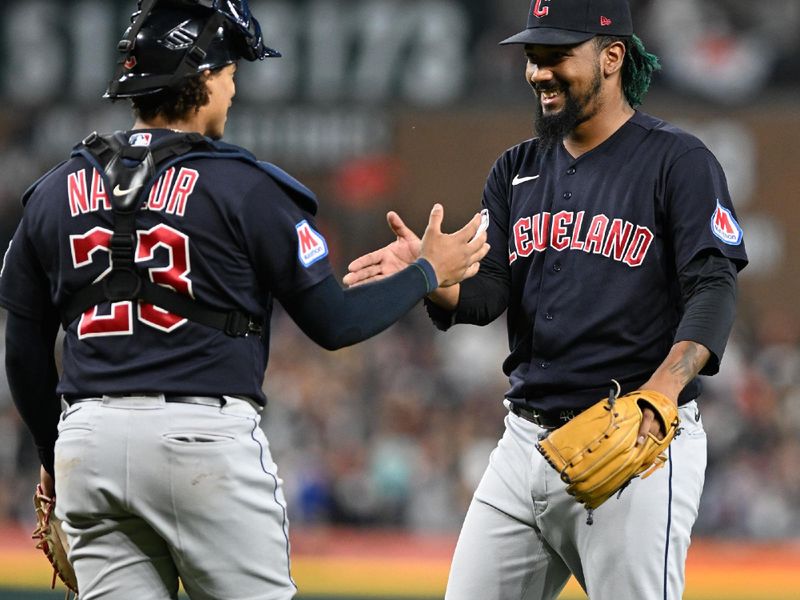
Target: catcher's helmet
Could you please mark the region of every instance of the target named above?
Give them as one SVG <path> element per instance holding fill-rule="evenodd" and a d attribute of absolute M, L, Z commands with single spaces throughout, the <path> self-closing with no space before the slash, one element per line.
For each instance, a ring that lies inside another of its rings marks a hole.
<path fill-rule="evenodd" d="M 250 11 L 247 0 L 139 0 L 138 9 L 131 17 L 131 24 L 117 48 L 121 53 L 116 72 L 104 96 L 113 99 L 146 95 L 179 87 L 186 78 L 208 69 L 216 69 L 241 59 L 252 61 L 281 56 L 280 52 L 264 46 L 260 26 Z"/>

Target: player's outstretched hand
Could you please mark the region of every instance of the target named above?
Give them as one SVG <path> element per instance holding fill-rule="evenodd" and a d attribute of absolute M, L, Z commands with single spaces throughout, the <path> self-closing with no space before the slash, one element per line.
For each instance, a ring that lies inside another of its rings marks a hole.
<path fill-rule="evenodd" d="M 390 211 L 387 215 L 387 221 L 396 237 L 395 241 L 384 247 L 355 259 L 348 266 L 348 273 L 343 279 L 343 283 L 348 286 L 354 286 L 379 280 L 400 271 L 419 258 L 422 244 L 420 238 L 407 226 L 396 212 Z"/>
<path fill-rule="evenodd" d="M 487 235 L 485 229 L 478 234 L 482 216 L 478 213 L 460 230 L 452 234 L 446 234 L 441 231 L 444 209 L 440 204 L 435 204 L 431 212 L 428 224 L 421 241 L 420 257 L 425 258 L 433 266 L 440 287 L 449 287 L 475 275 L 479 271 L 480 261 L 489 251 L 489 245 L 486 241 Z"/>

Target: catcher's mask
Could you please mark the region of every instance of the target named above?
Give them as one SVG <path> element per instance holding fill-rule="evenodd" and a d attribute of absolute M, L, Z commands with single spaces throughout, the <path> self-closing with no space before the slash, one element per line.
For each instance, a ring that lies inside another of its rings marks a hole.
<path fill-rule="evenodd" d="M 209 69 L 214 70 L 242 59 L 252 61 L 281 56 L 279 52 L 264 45 L 260 25 L 250 11 L 247 0 L 139 0 L 136 11 L 131 15 L 131 23 L 118 45 L 121 55 L 114 75 L 103 97 L 113 99 L 140 96 L 180 87 L 185 79 Z"/>

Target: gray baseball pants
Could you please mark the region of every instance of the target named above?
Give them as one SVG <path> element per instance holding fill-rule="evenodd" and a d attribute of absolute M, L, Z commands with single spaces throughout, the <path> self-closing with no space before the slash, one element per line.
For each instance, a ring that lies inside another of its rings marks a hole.
<path fill-rule="evenodd" d="M 61 414 L 55 461 L 57 516 L 62 519 L 71 545 L 69 556 L 77 574 L 81 600 L 163 600 L 177 598 L 179 577 L 191 600 L 289 600 L 297 590 L 290 576 L 288 526 L 283 490 L 264 434 L 259 425 L 259 409 L 248 401 L 232 397 L 196 399 L 198 403 L 166 403 L 163 396 L 103 397 L 74 404 Z"/>
<path fill-rule="evenodd" d="M 587 525 L 587 511 L 565 492 L 565 485 L 534 447 L 542 428 L 511 413 L 506 416 L 506 431 L 490 458 L 490 463 L 474 495 L 455 549 L 445 600 L 554 600 L 573 573 L 591 600 L 680 600 L 684 586 L 685 561 L 704 483 L 706 460 L 706 439 L 695 401 L 680 407 L 681 432 L 668 449 L 669 462 L 646 479 L 636 479 L 618 496 L 613 496 L 595 511 L 593 525 Z"/>

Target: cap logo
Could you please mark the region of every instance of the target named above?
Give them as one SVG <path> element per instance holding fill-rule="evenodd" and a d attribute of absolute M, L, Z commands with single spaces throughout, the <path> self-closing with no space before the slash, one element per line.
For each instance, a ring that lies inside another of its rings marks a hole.
<path fill-rule="evenodd" d="M 612 25 L 612 21 L 611 19 L 601 15 L 600 20 L 600 25 L 604 27 Z"/>
<path fill-rule="evenodd" d="M 136 58 L 134 56 L 130 56 L 125 60 L 124 65 L 123 65 L 125 69 L 130 70 L 134 68 L 136 66 L 137 62 Z"/>
<path fill-rule="evenodd" d="M 549 2 L 552 0 L 536 0 L 536 1 L 532 9 L 532 13 L 534 17 L 541 18 L 547 16 L 549 13 Z M 548 4 L 544 6 L 543 4 Z"/>

